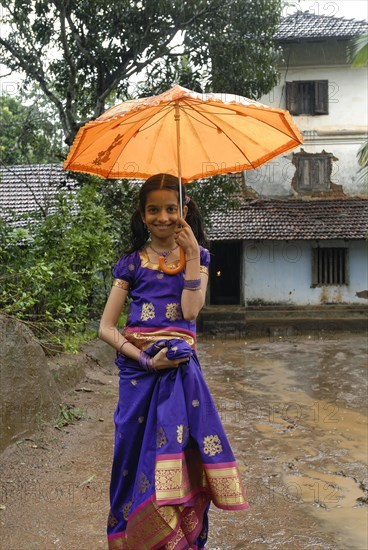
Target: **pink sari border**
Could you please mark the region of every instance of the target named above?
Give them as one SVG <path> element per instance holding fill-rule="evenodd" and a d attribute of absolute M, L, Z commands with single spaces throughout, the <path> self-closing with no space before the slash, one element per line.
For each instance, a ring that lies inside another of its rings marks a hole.
<path fill-rule="evenodd" d="M 179 453 L 173 454 L 161 454 L 156 456 L 156 462 L 162 460 L 171 460 L 180 459 L 184 457 L 185 455 L 184 451 Z"/>
<path fill-rule="evenodd" d="M 194 490 L 189 493 L 183 497 L 179 498 L 157 499 L 156 501 L 159 506 L 170 505 L 172 506 L 180 504 L 187 504 L 189 500 L 190 501 L 196 496 L 200 493 L 203 493 L 208 495 L 208 490 L 205 488 L 201 488 Z"/>
<path fill-rule="evenodd" d="M 133 519 L 137 514 L 149 504 L 154 501 L 155 501 L 155 494 L 153 494 L 145 501 L 138 506 L 137 507 L 132 514 L 129 519 Z"/>
<path fill-rule="evenodd" d="M 203 467 L 206 469 L 219 469 L 226 468 L 237 467 L 237 463 L 234 461 L 232 462 L 228 462 L 213 464 L 209 464 L 203 463 Z"/>
<path fill-rule="evenodd" d="M 217 503 L 216 500 L 213 500 L 214 505 L 218 508 L 220 509 L 229 510 L 244 510 L 249 508 L 250 506 L 248 502 L 246 502 L 242 504 L 238 504 L 226 505 Z"/>
<path fill-rule="evenodd" d="M 114 540 L 118 538 L 122 538 L 122 535 L 124 535 L 125 531 L 123 531 L 115 533 L 111 534 L 107 534 L 109 535 L 107 537 L 109 541 L 112 540 Z"/>

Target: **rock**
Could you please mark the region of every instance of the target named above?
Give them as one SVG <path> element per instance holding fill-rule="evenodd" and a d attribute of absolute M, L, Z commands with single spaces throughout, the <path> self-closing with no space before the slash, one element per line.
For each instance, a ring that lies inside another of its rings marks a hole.
<path fill-rule="evenodd" d="M 58 393 L 57 387 L 48 367 L 45 353 L 37 342 L 33 333 L 26 325 L 7 316 L 0 315 L 0 377 L 1 381 L 0 390 L 1 410 L 0 421 L 1 445 L 0 449 L 4 449 L 8 444 L 35 431 L 41 424 L 44 419 L 49 417 L 55 411 L 54 400 Z"/>

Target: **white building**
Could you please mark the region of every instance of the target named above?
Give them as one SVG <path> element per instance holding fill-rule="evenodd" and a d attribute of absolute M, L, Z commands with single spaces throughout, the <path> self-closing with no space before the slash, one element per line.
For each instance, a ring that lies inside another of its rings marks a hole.
<path fill-rule="evenodd" d="M 305 140 L 303 146 L 284 156 L 279 157 L 257 170 L 245 173 L 245 192 L 241 207 L 231 212 L 213 214 L 212 225 L 209 235 L 211 241 L 212 263 L 209 304 L 267 307 L 305 307 L 331 305 L 364 305 L 368 296 L 368 263 L 367 259 L 368 207 L 367 182 L 359 181 L 356 155 L 367 134 L 367 70 L 351 68 L 347 50 L 352 38 L 367 32 L 367 23 L 299 12 L 282 20 L 276 38 L 282 46 L 284 57 L 280 82 L 262 102 L 277 107 L 289 109 Z"/>
<path fill-rule="evenodd" d="M 263 196 L 288 196 L 313 191 L 329 190 L 330 186 L 323 168 L 325 152 L 331 154 L 336 160 L 332 161 L 331 180 L 334 184 L 341 185 L 346 194 L 367 194 L 367 182 L 359 181 L 357 175 L 359 168 L 356 153 L 367 136 L 368 111 L 367 106 L 368 89 L 367 68 L 352 68 L 349 53 L 349 48 L 352 38 L 367 32 L 367 23 L 306 13 L 298 12 L 282 20 L 276 37 L 283 50 L 283 61 L 279 83 L 268 95 L 263 97 L 260 101 L 275 107 L 289 110 L 304 138 L 303 150 L 308 153 L 321 155 L 319 161 L 321 180 L 313 178 L 310 187 L 306 187 L 308 177 L 304 177 L 304 187 L 290 186 L 296 169 L 292 158 L 299 149 L 278 158 L 257 170 L 246 173 L 246 183 Z"/>

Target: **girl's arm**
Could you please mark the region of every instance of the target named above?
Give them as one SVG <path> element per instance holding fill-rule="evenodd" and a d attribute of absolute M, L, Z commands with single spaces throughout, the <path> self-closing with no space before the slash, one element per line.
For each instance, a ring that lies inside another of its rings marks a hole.
<path fill-rule="evenodd" d="M 176 232 L 176 242 L 184 249 L 186 257 L 185 280 L 201 280 L 200 289 L 196 290 L 183 289 L 181 300 L 181 307 L 185 320 L 190 321 L 194 321 L 197 317 L 205 302 L 205 300 L 208 278 L 206 274 L 200 272 L 200 249 L 197 241 L 189 225 L 182 218 L 178 220 L 179 226 Z"/>
<path fill-rule="evenodd" d="M 100 323 L 99 330 L 99 338 L 111 345 L 115 349 L 133 360 L 138 361 L 140 350 L 128 341 L 119 331 L 116 326 L 128 295 L 128 291 L 119 287 L 113 286 L 106 304 L 104 310 Z M 181 360 L 169 360 L 166 356 L 167 348 L 163 348 L 154 358 L 153 364 L 154 368 L 159 370 L 178 367 Z"/>
<path fill-rule="evenodd" d="M 193 280 L 200 279 L 201 282 L 199 290 L 193 290 L 183 289 L 181 300 L 181 306 L 184 318 L 189 321 L 194 321 L 197 317 L 205 302 L 206 290 L 208 281 L 208 277 L 205 273 L 200 273 L 200 263 L 199 252 L 195 254 L 192 252 L 186 254 L 186 265 L 185 280 Z"/>
<path fill-rule="evenodd" d="M 128 293 L 128 291 L 113 285 L 108 299 L 106 303 L 99 327 L 99 338 L 106 342 L 118 351 L 119 351 L 124 343 L 127 342 L 126 338 L 120 333 L 116 326 L 125 303 Z M 123 350 L 125 355 L 138 361 L 139 349 L 132 344 L 126 343 Z"/>

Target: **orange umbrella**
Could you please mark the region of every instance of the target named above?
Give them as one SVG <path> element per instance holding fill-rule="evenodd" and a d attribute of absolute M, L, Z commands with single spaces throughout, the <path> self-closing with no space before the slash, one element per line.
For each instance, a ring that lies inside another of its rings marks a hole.
<path fill-rule="evenodd" d="M 174 174 L 184 183 L 218 174 L 254 169 L 283 153 L 303 143 L 303 138 L 294 124 L 288 111 L 269 107 L 258 102 L 230 94 L 200 94 L 176 85 L 160 95 L 124 102 L 112 107 L 97 119 L 88 123 L 79 130 L 64 165 L 65 169 L 93 174 L 106 178 L 121 178 L 144 179 L 158 173 Z M 182 198 L 180 193 L 180 208 L 182 214 Z"/>

